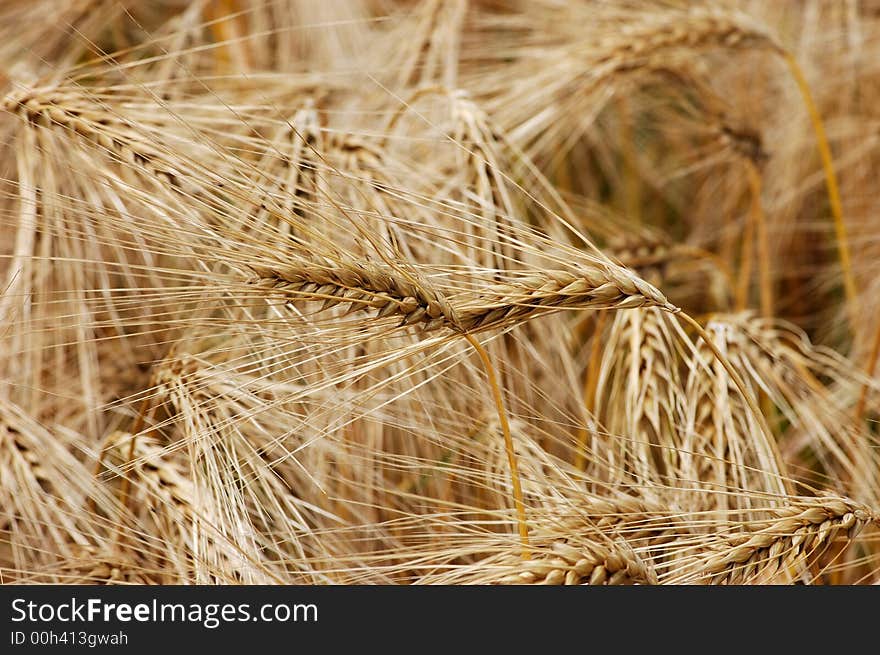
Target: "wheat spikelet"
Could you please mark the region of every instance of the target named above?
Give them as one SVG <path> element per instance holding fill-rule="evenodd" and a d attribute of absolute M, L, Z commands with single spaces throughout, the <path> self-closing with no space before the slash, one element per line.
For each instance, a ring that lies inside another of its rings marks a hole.
<path fill-rule="evenodd" d="M 713 320 L 726 334 L 728 356 L 739 370 L 745 371 L 754 386 L 760 389 L 791 425 L 779 436 L 781 454 L 787 461 L 797 462 L 804 457 L 818 457 L 822 464 L 827 479 L 807 480 L 813 484 L 820 482 L 828 485 L 833 479 L 837 490 L 860 501 L 873 505 L 879 494 L 866 472 L 875 466 L 871 448 L 876 440 L 853 420 L 848 410 L 860 385 L 860 377 L 836 352 L 814 345 L 803 332 L 785 321 L 760 318 L 750 311 L 734 315 L 716 315 Z"/>
<path fill-rule="evenodd" d="M 685 485 L 699 488 L 702 492 L 693 496 L 694 503 L 717 509 L 719 522 L 723 524 L 728 511 L 764 505 L 772 497 L 788 495 L 791 482 L 775 441 L 766 426 L 761 426 L 764 417 L 742 400 L 738 383 L 737 393 L 733 395 L 734 381 L 722 367 L 714 352 L 710 357 L 708 345 L 701 341 L 692 352 L 688 366 L 689 370 L 685 384 L 681 421 L 684 432 L 680 446 L 681 478 Z M 735 332 L 728 331 L 722 323 L 711 322 L 706 326 L 709 337 L 725 357 L 736 352 L 738 339 Z M 737 494 L 741 489 L 762 490 L 762 494 L 741 497 Z M 751 395 L 756 393 L 751 380 L 745 384 Z"/>

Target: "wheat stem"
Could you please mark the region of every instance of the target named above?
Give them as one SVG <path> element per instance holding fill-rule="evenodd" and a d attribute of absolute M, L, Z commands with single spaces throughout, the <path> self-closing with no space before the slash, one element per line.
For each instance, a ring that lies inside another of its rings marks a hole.
<path fill-rule="evenodd" d="M 751 212 L 757 232 L 758 240 L 758 255 L 760 290 L 760 304 L 762 317 L 773 317 L 773 307 L 774 303 L 772 281 L 769 268 L 770 264 L 769 241 L 766 223 L 766 218 L 761 201 L 762 189 L 762 182 L 760 173 L 755 165 L 751 160 L 746 160 L 746 170 L 752 197 L 752 203 Z"/>
<path fill-rule="evenodd" d="M 602 340 L 602 332 L 606 321 L 607 311 L 600 310 L 597 316 L 593 339 L 591 347 L 586 378 L 584 386 L 583 400 L 586 411 L 592 416 L 595 406 L 595 397 L 599 376 L 599 371 L 602 352 L 601 348 Z M 589 434 L 586 428 L 579 431 L 575 465 L 578 470 L 584 471 L 586 467 L 586 442 Z"/>
<path fill-rule="evenodd" d="M 147 415 L 153 411 L 154 406 L 151 395 L 144 398 L 141 404 L 136 418 L 131 430 L 132 437 L 131 437 L 127 454 L 126 465 L 134 461 L 135 448 L 138 435 L 143 428 L 147 419 Z M 120 507 L 122 512 L 128 511 L 128 507 L 130 495 L 130 475 L 124 475 L 122 481 L 120 489 Z M 120 521 L 120 529 L 122 525 L 122 521 Z"/>
<path fill-rule="evenodd" d="M 861 424 L 863 420 L 869 387 L 871 378 L 873 378 L 878 358 L 880 355 L 880 321 L 878 324 L 875 334 L 874 339 L 865 370 L 866 374 L 869 378 L 862 386 L 856 407 L 855 415 L 857 423 Z"/>
<path fill-rule="evenodd" d="M 486 373 L 492 392 L 505 442 L 506 452 L 511 475 L 523 559 L 529 559 L 529 533 L 517 461 L 512 439 L 510 427 L 504 404 L 502 392 L 498 382 L 494 366 L 487 352 L 482 346 L 477 339 L 465 332 L 464 337 L 479 355 Z"/>
<path fill-rule="evenodd" d="M 844 288 L 848 305 L 851 330 L 855 330 L 855 318 L 857 314 L 858 293 L 852 270 L 851 258 L 846 226 L 844 222 L 842 204 L 831 151 L 822 119 L 814 100 L 808 83 L 802 70 L 795 58 L 790 52 L 784 51 L 783 54 L 794 80 L 798 87 L 811 120 L 815 134 L 825 177 L 837 240 L 837 246 L 844 279 Z"/>

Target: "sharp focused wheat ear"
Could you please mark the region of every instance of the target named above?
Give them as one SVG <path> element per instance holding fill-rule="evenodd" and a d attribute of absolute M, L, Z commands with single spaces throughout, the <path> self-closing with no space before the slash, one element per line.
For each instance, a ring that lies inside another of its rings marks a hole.
<path fill-rule="evenodd" d="M 378 309 L 378 317 L 401 316 L 403 325 L 421 324 L 428 330 L 444 327 L 463 332 L 473 332 L 510 326 L 546 313 L 566 309 L 626 309 L 647 306 L 657 306 L 672 312 L 678 311 L 659 290 L 635 275 L 598 268 L 577 273 L 566 271 L 548 271 L 500 284 L 489 284 L 474 293 L 449 294 L 446 298 L 409 280 L 401 278 L 399 273 L 377 266 L 351 263 L 337 267 L 307 266 L 283 269 L 265 269 L 254 267 L 256 276 L 247 282 L 254 287 L 280 293 L 291 300 L 321 301 L 323 310 L 335 305 L 349 304 L 350 309 Z"/>
<path fill-rule="evenodd" d="M 693 574 L 693 580 L 721 584 L 774 583 L 795 579 L 808 574 L 808 569 L 836 539 L 841 538 L 848 544 L 868 522 L 878 523 L 878 517 L 868 508 L 845 498 L 819 497 L 795 501 L 790 506 L 771 511 L 775 516 L 766 522 L 749 525 L 743 534 L 721 538 L 717 544 L 713 544 L 708 554 L 701 556 Z"/>
<path fill-rule="evenodd" d="M 318 265 L 276 270 L 254 268 L 256 276 L 247 282 L 255 287 L 278 293 L 292 300 L 321 301 L 323 310 L 335 305 L 349 304 L 349 310 L 377 310 L 377 317 L 399 316 L 403 325 L 421 324 L 427 330 L 443 327 L 458 327 L 458 320 L 451 306 L 442 296 L 422 285 L 380 267 L 354 263 L 342 266 L 326 267 Z"/>
<path fill-rule="evenodd" d="M 528 556 L 528 530 L 516 458 L 501 390 L 489 355 L 470 333 L 515 324 L 543 313 L 564 309 L 604 308 L 623 309 L 655 305 L 671 311 L 678 311 L 655 287 L 622 269 L 618 272 L 605 269 L 586 270 L 580 275 L 564 271 L 549 271 L 502 285 L 490 285 L 468 299 L 448 299 L 414 281 L 401 278 L 399 273 L 376 267 L 350 263 L 340 267 L 302 266 L 283 270 L 255 269 L 256 277 L 250 283 L 261 289 L 278 292 L 291 299 L 323 301 L 322 310 L 337 304 L 350 303 L 350 309 L 378 309 L 378 318 L 402 316 L 401 325 L 422 324 L 426 330 L 445 327 L 463 334 L 479 355 L 487 374 L 505 440 L 524 557 Z"/>
<path fill-rule="evenodd" d="M 656 572 L 623 543 L 608 545 L 598 542 L 586 544 L 561 539 L 552 543 L 548 548 L 533 556 L 532 561 L 517 563 L 501 563 L 519 570 L 502 578 L 499 584 L 516 585 L 532 584 L 545 585 L 607 585 L 658 584 Z"/>

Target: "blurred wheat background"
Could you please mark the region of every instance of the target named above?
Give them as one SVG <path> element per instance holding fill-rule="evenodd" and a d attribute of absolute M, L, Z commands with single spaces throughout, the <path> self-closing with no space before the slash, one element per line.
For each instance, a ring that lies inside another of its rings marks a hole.
<path fill-rule="evenodd" d="M 880 4 L 872 0 L 686 1 L 671 0 L 1 0 L 0 19 L 0 583 L 324 584 L 870 584 L 880 581 L 880 492 L 877 419 L 880 414 L 880 257 Z"/>

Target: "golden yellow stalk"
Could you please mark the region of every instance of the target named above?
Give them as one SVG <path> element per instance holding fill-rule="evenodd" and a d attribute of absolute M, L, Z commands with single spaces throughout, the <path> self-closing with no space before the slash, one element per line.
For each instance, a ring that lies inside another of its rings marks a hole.
<path fill-rule="evenodd" d="M 822 119 L 814 100 L 807 80 L 795 57 L 787 50 L 782 53 L 801 94 L 813 126 L 822 163 L 836 235 L 838 251 L 842 269 L 845 294 L 847 300 L 851 329 L 855 330 L 855 318 L 858 314 L 858 292 L 852 269 L 849 243 L 837 178 L 834 167 L 832 154 Z"/>
<path fill-rule="evenodd" d="M 608 311 L 600 310 L 597 315 L 593 338 L 591 345 L 590 354 L 583 392 L 583 400 L 586 411 L 592 416 L 595 406 L 595 398 L 599 375 L 599 370 L 602 352 L 601 348 L 603 331 Z M 589 431 L 585 428 L 579 431 L 575 465 L 578 470 L 584 471 L 586 466 L 586 443 Z"/>
<path fill-rule="evenodd" d="M 737 280 L 735 306 L 736 311 L 743 311 L 749 307 L 749 293 L 752 270 L 752 263 L 754 256 L 755 207 L 756 202 L 754 192 L 752 190 L 750 210 L 746 218 L 745 227 L 741 241 L 741 247 L 740 266 Z"/>
<path fill-rule="evenodd" d="M 520 537 L 522 548 L 522 559 L 529 559 L 529 533 L 521 484 L 518 470 L 518 466 L 507 415 L 504 405 L 502 391 L 499 385 L 495 369 L 487 352 L 477 340 L 472 335 L 465 333 L 464 336 L 477 353 L 482 361 L 492 392 L 505 442 L 505 446 L 509 464 Z"/>
<path fill-rule="evenodd" d="M 752 199 L 750 217 L 757 229 L 758 241 L 758 254 L 760 289 L 760 299 L 761 315 L 765 317 L 773 317 L 773 293 L 772 280 L 769 268 L 770 264 L 769 241 L 766 224 L 766 218 L 761 201 L 762 185 L 761 175 L 756 166 L 751 160 L 746 160 L 746 168 Z"/>

